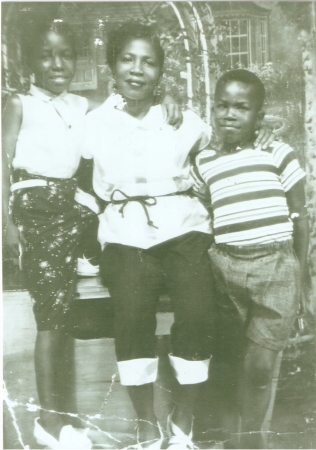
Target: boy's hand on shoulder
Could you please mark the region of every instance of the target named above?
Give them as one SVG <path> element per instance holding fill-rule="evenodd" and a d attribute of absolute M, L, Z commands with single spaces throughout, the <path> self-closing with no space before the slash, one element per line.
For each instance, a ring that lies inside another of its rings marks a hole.
<path fill-rule="evenodd" d="M 255 148 L 258 150 L 263 150 L 267 149 L 272 142 L 276 139 L 276 135 L 272 129 L 264 126 L 264 127 L 260 128 L 260 130 L 255 132 L 257 135 L 257 137 L 254 143 Z"/>
<path fill-rule="evenodd" d="M 161 104 L 163 112 L 164 120 L 167 124 L 172 126 L 176 130 L 180 127 L 183 121 L 183 117 L 181 109 L 179 104 L 175 101 L 173 97 L 168 94 L 166 94 Z"/>

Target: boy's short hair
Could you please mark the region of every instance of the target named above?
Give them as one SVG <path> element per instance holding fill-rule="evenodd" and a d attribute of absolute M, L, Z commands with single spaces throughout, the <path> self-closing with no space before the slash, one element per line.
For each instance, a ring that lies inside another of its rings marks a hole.
<path fill-rule="evenodd" d="M 146 40 L 152 44 L 158 58 L 160 69 L 162 70 L 164 63 L 164 51 L 160 44 L 159 38 L 155 32 L 154 28 L 136 21 L 129 21 L 109 33 L 106 54 L 107 62 L 113 73 L 117 59 L 124 47 L 129 41 L 136 39 L 142 39 Z"/>
<path fill-rule="evenodd" d="M 258 111 L 262 108 L 265 98 L 265 88 L 261 80 L 253 73 L 247 70 L 243 69 L 235 69 L 237 70 L 232 70 L 225 73 L 221 76 L 217 82 L 215 90 L 215 98 L 221 86 L 226 83 L 235 81 L 244 83 L 244 84 L 253 86 L 255 91 L 256 100 L 258 105 Z"/>

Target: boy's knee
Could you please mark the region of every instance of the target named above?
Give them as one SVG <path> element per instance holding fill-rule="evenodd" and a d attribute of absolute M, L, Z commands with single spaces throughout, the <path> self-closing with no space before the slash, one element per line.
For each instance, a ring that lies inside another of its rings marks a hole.
<path fill-rule="evenodd" d="M 253 386 L 257 388 L 264 388 L 268 386 L 271 381 L 272 377 L 272 375 L 273 369 L 272 371 L 270 367 L 265 367 L 259 364 L 248 368 L 247 379 L 249 383 Z"/>
<path fill-rule="evenodd" d="M 252 386 L 259 388 L 261 387 L 264 388 L 269 385 L 272 379 L 276 357 L 278 352 L 263 348 L 262 348 L 256 344 L 251 344 L 249 347 L 245 357 L 244 366 L 244 374 L 246 378 L 247 382 L 251 383 Z"/>

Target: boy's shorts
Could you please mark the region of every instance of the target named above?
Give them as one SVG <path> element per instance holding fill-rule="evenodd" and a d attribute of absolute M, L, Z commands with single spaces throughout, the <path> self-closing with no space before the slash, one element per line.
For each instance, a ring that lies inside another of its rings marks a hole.
<path fill-rule="evenodd" d="M 242 330 L 242 334 L 264 348 L 279 351 L 285 347 L 291 332 L 297 313 L 299 305 L 300 273 L 299 263 L 293 249 L 292 241 L 287 241 L 269 244 L 246 246 L 242 247 L 223 244 L 213 244 L 209 251 L 218 292 L 217 303 L 221 333 L 228 336 L 231 331 L 238 329 Z"/>

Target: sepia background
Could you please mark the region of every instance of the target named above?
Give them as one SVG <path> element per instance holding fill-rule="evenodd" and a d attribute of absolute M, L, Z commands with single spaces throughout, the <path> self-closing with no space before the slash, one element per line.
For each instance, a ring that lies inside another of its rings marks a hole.
<path fill-rule="evenodd" d="M 290 344 L 279 356 L 275 369 L 273 396 L 264 426 L 268 433 L 269 448 L 316 448 L 315 350 L 314 346 L 316 298 L 316 3 L 300 1 L 250 2 L 246 1 L 140 2 L 10 2 L 2 2 L 2 105 L 4 109 L 7 98 L 15 92 L 26 93 L 29 87 L 30 75 L 24 61 L 22 40 L 28 28 L 36 21 L 50 18 L 68 22 L 76 33 L 78 58 L 76 74 L 70 90 L 79 95 L 98 100 L 105 100 L 111 91 L 113 82 L 105 57 L 108 33 L 120 23 L 132 19 L 155 24 L 167 56 L 162 84 L 162 92 L 169 92 L 185 108 L 194 109 L 206 122 L 211 123 L 210 111 L 216 80 L 226 69 L 244 67 L 256 73 L 264 82 L 267 92 L 265 108 L 267 124 L 279 131 L 281 138 L 293 146 L 302 165 L 306 171 L 306 192 L 310 221 L 310 237 L 309 266 L 311 279 L 310 294 L 293 330 Z M 111 326 L 111 302 L 107 289 L 102 287 L 98 279 L 78 279 L 78 310 L 87 321 L 92 308 L 101 308 L 107 315 L 107 336 L 89 340 L 80 332 L 76 344 L 76 383 L 79 417 L 91 426 L 104 448 L 121 448 L 133 442 L 135 416 L 124 389 L 120 386 L 116 367 Z M 38 414 L 33 364 L 33 347 L 35 336 L 35 324 L 32 314 L 31 301 L 23 285 L 23 278 L 15 262 L 8 258 L 4 249 L 3 255 L 4 371 L 4 449 L 37 448 L 33 436 L 33 423 Z M 170 391 L 174 383 L 167 361 L 172 310 L 169 299 L 164 297 L 159 303 L 157 335 L 157 351 L 161 358 L 159 377 L 155 387 L 157 395 L 156 408 L 158 417 L 164 425 L 172 401 Z M 207 394 L 200 401 L 195 422 L 195 436 L 201 448 L 223 448 L 224 433 L 216 424 L 216 405 L 221 399 L 212 386 L 212 376 L 206 387 Z M 89 167 L 83 170 L 83 180 L 88 183 Z"/>

